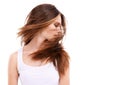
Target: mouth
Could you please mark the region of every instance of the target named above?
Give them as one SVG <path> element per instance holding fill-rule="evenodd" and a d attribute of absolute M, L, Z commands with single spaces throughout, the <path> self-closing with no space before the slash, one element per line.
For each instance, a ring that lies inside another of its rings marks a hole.
<path fill-rule="evenodd" d="M 54 38 L 59 38 L 63 37 L 63 33 L 59 32 L 54 35 L 56 37 Z"/>
<path fill-rule="evenodd" d="M 63 36 L 64 35 L 60 33 L 56 35 L 55 34 L 53 38 L 48 40 L 48 41 L 53 42 L 60 42 L 58 41 L 62 40 Z"/>

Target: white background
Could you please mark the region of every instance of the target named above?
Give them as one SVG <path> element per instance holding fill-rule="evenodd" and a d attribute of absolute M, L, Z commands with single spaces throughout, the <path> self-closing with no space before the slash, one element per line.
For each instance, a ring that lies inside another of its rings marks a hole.
<path fill-rule="evenodd" d="M 1 0 L 0 3 L 0 85 L 7 85 L 7 70 L 9 55 L 20 47 L 20 41 L 16 34 L 18 32 L 18 28 L 22 27 L 24 24 L 25 18 L 32 8 L 39 4 L 44 3 L 50 3 L 55 4 L 58 9 L 66 16 L 67 20 L 67 34 L 65 38 L 64 44 L 66 49 L 70 55 L 71 59 L 71 67 L 70 71 L 71 85 L 120 85 L 120 4 L 119 0 L 58 0 L 6 0 Z"/>

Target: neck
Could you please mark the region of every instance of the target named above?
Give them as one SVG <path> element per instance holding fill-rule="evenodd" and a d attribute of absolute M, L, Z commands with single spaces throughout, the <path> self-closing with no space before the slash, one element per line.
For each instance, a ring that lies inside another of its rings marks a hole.
<path fill-rule="evenodd" d="M 30 42 L 29 44 L 28 42 L 28 44 L 24 46 L 24 50 L 27 52 L 31 52 L 29 53 L 37 51 L 38 49 L 42 47 L 45 40 L 45 39 L 41 37 L 37 38 L 39 37 L 34 37 Z"/>

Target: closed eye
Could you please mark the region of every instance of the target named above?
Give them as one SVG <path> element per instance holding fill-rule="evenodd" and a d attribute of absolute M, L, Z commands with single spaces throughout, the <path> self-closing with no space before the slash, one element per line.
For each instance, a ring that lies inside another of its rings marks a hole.
<path fill-rule="evenodd" d="M 57 22 L 53 25 L 56 27 L 60 27 L 61 25 L 61 24 Z"/>

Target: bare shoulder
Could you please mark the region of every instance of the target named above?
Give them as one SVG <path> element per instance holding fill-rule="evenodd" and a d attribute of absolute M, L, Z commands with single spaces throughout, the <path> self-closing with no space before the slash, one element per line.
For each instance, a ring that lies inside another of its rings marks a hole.
<path fill-rule="evenodd" d="M 17 57 L 17 51 L 13 53 L 12 53 L 9 58 L 9 60 L 15 60 Z"/>
<path fill-rule="evenodd" d="M 16 64 L 17 60 L 17 51 L 13 53 L 12 53 L 9 58 L 9 64 Z"/>
<path fill-rule="evenodd" d="M 13 73 L 17 72 L 17 52 L 15 52 L 11 54 L 9 58 L 8 67 L 8 71 L 10 75 L 12 73 L 15 72 Z"/>
<path fill-rule="evenodd" d="M 58 85 L 70 85 L 70 71 L 69 70 L 71 69 L 67 68 L 64 75 L 60 78 L 60 84 Z"/>
<path fill-rule="evenodd" d="M 17 52 L 15 52 L 11 54 L 9 58 L 8 69 L 8 85 L 17 85 L 18 81 L 18 76 L 19 76 L 17 68 Z"/>

